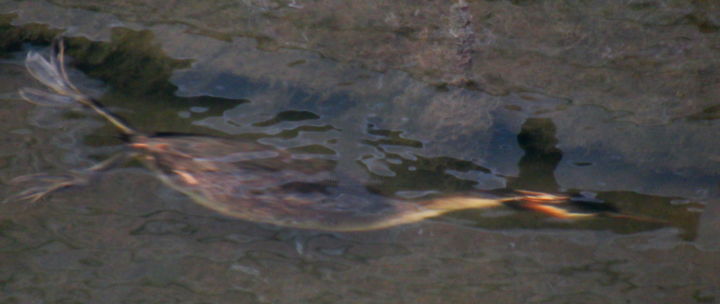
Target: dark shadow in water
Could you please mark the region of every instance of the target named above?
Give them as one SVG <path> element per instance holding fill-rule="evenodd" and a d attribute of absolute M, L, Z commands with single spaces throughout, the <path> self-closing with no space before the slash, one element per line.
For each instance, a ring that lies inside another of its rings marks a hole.
<path fill-rule="evenodd" d="M 525 153 L 518 163 L 519 173 L 518 177 L 509 179 L 508 183 L 508 187 L 512 189 L 523 189 L 546 192 L 556 192 L 560 189 L 553 173 L 562 159 L 562 151 L 557 148 L 556 127 L 550 119 L 544 118 L 530 118 L 523 123 L 520 133 L 517 136 L 518 144 Z"/>
<path fill-rule="evenodd" d="M 655 196 L 640 194 L 628 191 L 607 191 L 595 193 L 596 197 L 585 200 L 580 200 L 576 206 L 578 211 L 599 212 L 613 212 L 658 220 L 666 223 L 620 218 L 603 218 L 575 221 L 573 226 L 594 229 L 608 229 L 616 232 L 629 233 L 656 229 L 669 226 L 673 226 L 682 229 L 681 237 L 685 239 L 691 239 L 695 238 L 700 213 L 691 211 L 691 207 L 701 207 L 697 205 L 684 205 L 672 204 L 677 198 Z M 560 192 L 561 190 L 554 173 L 561 161 L 563 154 L 561 150 L 557 148 L 556 126 L 551 119 L 543 118 L 529 118 L 523 124 L 520 132 L 517 136 L 518 145 L 523 149 L 525 153 L 518 163 L 519 175 L 508 180 L 508 188 L 547 192 Z M 571 189 L 565 192 L 577 196 L 580 191 Z"/>

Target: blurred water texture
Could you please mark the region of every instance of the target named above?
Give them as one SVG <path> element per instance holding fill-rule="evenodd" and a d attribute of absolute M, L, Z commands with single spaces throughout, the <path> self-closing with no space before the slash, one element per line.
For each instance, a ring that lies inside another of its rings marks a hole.
<path fill-rule="evenodd" d="M 258 140 L 302 154 L 325 154 L 348 181 L 381 195 L 407 197 L 506 187 L 551 192 L 578 192 L 607 201 L 624 212 L 666 220 L 667 225 L 612 219 L 565 222 L 511 209 L 460 212 L 431 221 L 373 232 L 331 233 L 287 229 L 226 218 L 201 207 L 156 181 L 148 171 L 133 165 L 110 172 L 90 187 L 59 192 L 38 205 L 10 201 L 0 206 L 0 303 L 663 303 L 714 303 L 720 299 L 720 205 L 717 198 L 720 167 L 720 3 L 712 1 L 327 1 L 279 0 L 207 1 L 38 1 L 0 1 L 0 142 L 0 179 L 4 198 L 17 190 L 5 185 L 12 177 L 39 172 L 61 173 L 102 160 L 120 148 L 114 130 L 89 114 L 36 107 L 19 99 L 18 88 L 35 85 L 21 63 L 28 50 L 45 50 L 54 36 L 66 36 L 74 80 L 141 130 L 197 133 Z"/>

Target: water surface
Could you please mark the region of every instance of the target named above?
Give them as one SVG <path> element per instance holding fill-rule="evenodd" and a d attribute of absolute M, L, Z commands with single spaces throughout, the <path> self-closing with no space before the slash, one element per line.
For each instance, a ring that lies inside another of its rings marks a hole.
<path fill-rule="evenodd" d="M 720 146 L 717 142 L 720 51 L 718 8 L 709 2 L 653 1 L 626 4 L 507 1 L 456 2 L 452 3 L 302 1 L 184 2 L 68 1 L 6 1 L 1 4 L 0 101 L 0 181 L 35 172 L 63 173 L 105 159 L 121 148 L 114 130 L 88 113 L 35 107 L 19 99 L 18 88 L 36 85 L 21 64 L 28 50 L 45 51 L 56 34 L 66 36 L 75 81 L 141 130 L 206 134 L 255 140 L 291 150 L 299 158 L 312 153 L 334 161 L 343 185 L 385 197 L 411 197 L 503 188 L 572 193 L 595 197 L 627 213 L 665 220 L 666 224 L 603 218 L 579 221 L 561 221 L 511 208 L 454 213 L 431 221 L 372 232 L 332 233 L 288 229 L 227 218 L 205 209 L 163 185 L 136 163 L 110 172 L 89 187 L 60 192 L 37 204 L 10 201 L 0 206 L 0 301 L 10 303 L 58 302 L 79 303 L 611 303 L 712 303 L 720 299 L 720 206 L 717 200 Z M 3 198 L 17 190 L 2 183 Z"/>

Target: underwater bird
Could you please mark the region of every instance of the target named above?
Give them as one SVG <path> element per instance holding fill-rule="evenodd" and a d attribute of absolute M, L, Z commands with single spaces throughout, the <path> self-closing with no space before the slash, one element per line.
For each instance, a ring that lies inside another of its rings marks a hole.
<path fill-rule="evenodd" d="M 92 174 L 111 168 L 129 157 L 138 159 L 165 184 L 188 196 L 196 202 L 221 214 L 249 221 L 267 223 L 286 227 L 333 231 L 358 231 L 378 229 L 416 222 L 457 210 L 499 207 L 509 204 L 560 218 L 583 218 L 597 215 L 592 213 L 573 213 L 562 207 L 573 203 L 568 196 L 518 190 L 500 194 L 477 192 L 440 196 L 429 199 L 411 200 L 342 193 L 342 189 L 335 189 L 335 174 L 326 159 L 297 159 L 288 151 L 255 141 L 196 135 L 178 135 L 172 136 L 140 132 L 102 106 L 99 102 L 80 91 L 69 79 L 64 63 L 64 48 L 61 41 L 52 55 L 46 57 L 32 51 L 27 54 L 25 65 L 32 76 L 47 87 L 49 91 L 30 88 L 20 89 L 20 95 L 27 101 L 42 106 L 71 107 L 79 105 L 92 111 L 114 126 L 121 134 L 129 151 L 85 169 L 78 170 L 63 176 L 35 174 L 14 178 L 16 184 L 32 182 L 38 184 L 19 193 L 17 199 L 36 201 L 59 189 L 86 184 Z"/>

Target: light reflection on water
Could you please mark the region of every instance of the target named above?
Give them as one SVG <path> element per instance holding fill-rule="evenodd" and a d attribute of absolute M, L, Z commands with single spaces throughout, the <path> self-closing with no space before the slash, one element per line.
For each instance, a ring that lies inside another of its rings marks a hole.
<path fill-rule="evenodd" d="M 668 226 L 609 218 L 567 223 L 512 209 L 462 212 L 424 223 L 366 233 L 332 233 L 286 229 L 225 218 L 203 208 L 157 182 L 148 172 L 135 166 L 113 171 L 91 187 L 58 193 L 43 203 L 27 206 L 13 201 L 0 207 L 0 278 L 3 301 L 150 302 L 266 302 L 283 303 L 398 302 L 495 302 L 598 302 L 631 299 L 637 302 L 717 300 L 718 276 L 717 243 L 712 236 L 717 230 L 717 163 L 701 159 L 715 154 L 719 145 L 706 143 L 705 135 L 717 128 L 715 121 L 678 121 L 658 126 L 625 122 L 622 115 L 597 106 L 580 106 L 563 99 L 522 92 L 499 97 L 463 88 L 433 86 L 397 71 L 378 72 L 320 57 L 312 52 L 289 50 L 266 51 L 257 49 L 254 41 L 240 38 L 225 42 L 191 34 L 170 41 L 159 34 L 182 34 L 178 28 L 153 28 L 155 35 L 118 28 L 114 40 L 134 41 L 138 45 L 102 49 L 109 44 L 71 39 L 69 52 L 86 76 L 79 75 L 82 87 L 107 87 L 102 100 L 142 130 L 201 133 L 253 139 L 288 149 L 301 158 L 303 154 L 322 155 L 337 161 L 337 170 L 349 178 L 342 181 L 384 196 L 411 196 L 508 187 L 551 192 L 582 192 L 613 204 L 624 212 L 667 220 Z M 47 171 L 61 172 L 89 164 L 112 153 L 119 143 L 112 131 L 90 116 L 36 108 L 19 100 L 13 92 L 30 82 L 20 63 L 25 49 L 16 51 L 0 65 L 4 143 L 0 148 L 0 177 L 5 181 L 22 174 Z M 159 80 L 131 67 L 139 62 L 158 62 Z M 127 50 L 149 42 L 158 39 L 163 51 L 148 46 L 136 53 Z M 206 42 L 207 49 L 184 47 L 183 41 L 196 39 Z M 680 134 L 685 142 L 678 146 L 667 140 Z M 192 65 L 171 58 L 194 58 Z"/>

